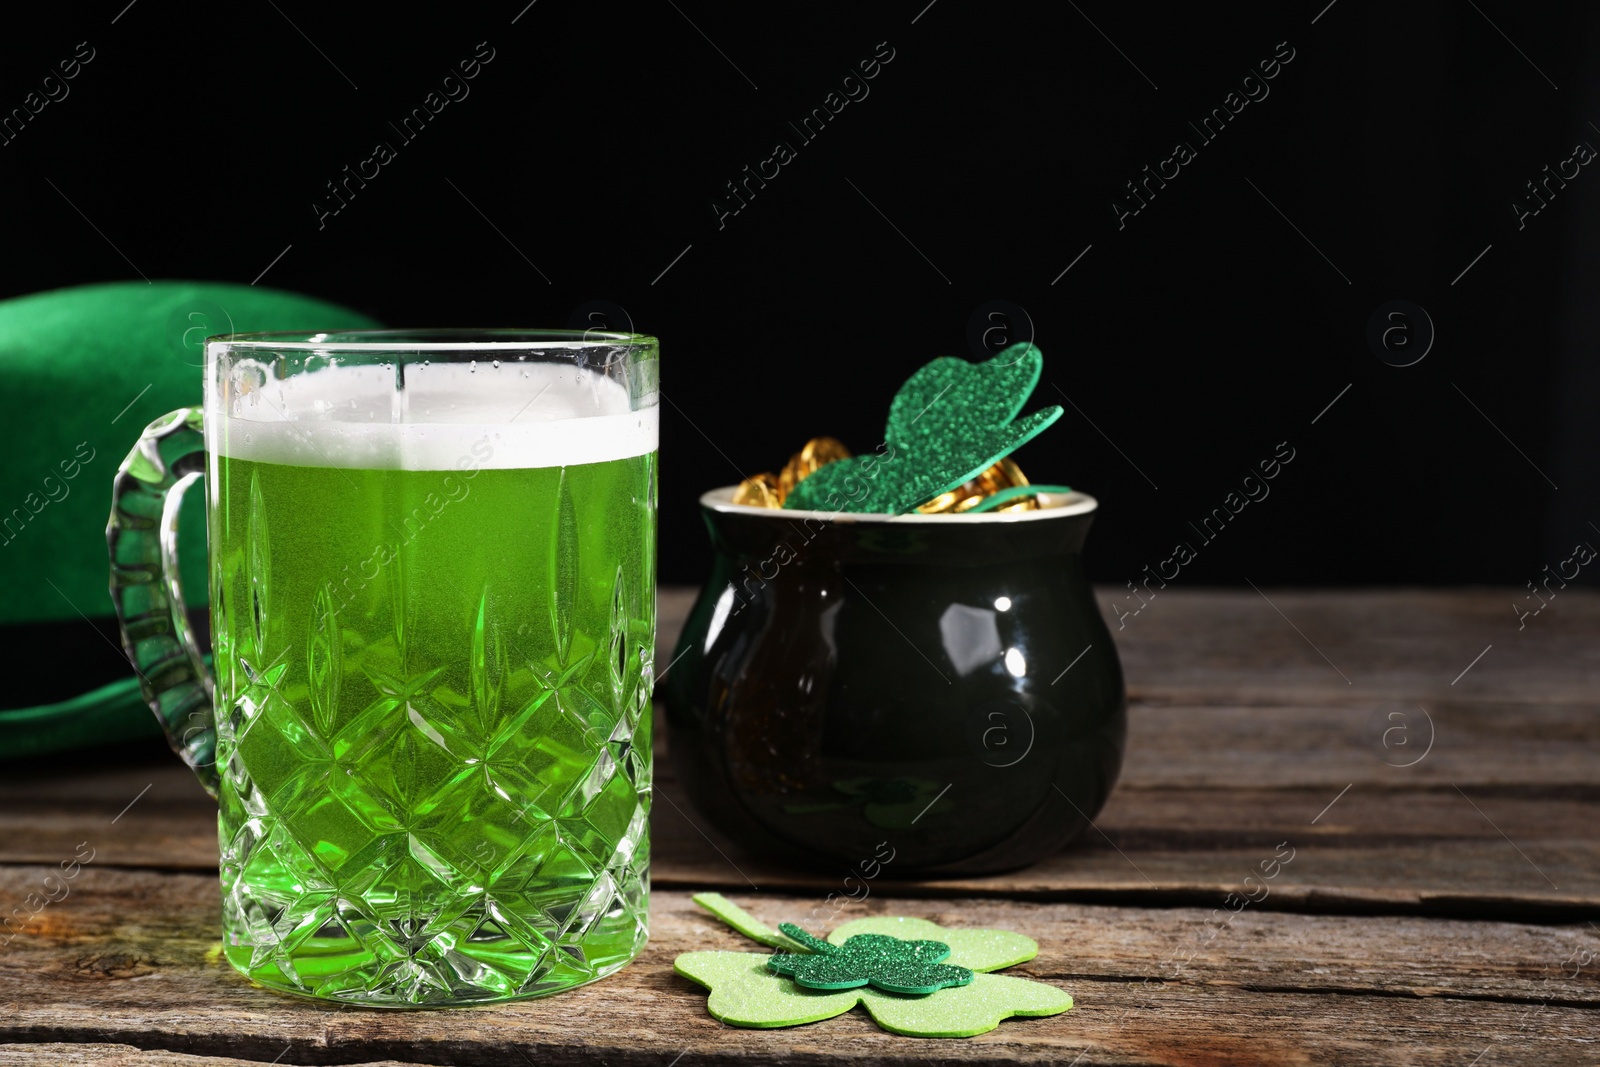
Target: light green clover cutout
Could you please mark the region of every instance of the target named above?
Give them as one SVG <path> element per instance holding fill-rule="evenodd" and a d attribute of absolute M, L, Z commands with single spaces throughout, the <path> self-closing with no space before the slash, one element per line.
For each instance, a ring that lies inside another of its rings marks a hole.
<path fill-rule="evenodd" d="M 769 969 L 770 953 L 711 951 L 681 953 L 674 961 L 674 971 L 710 990 L 707 1006 L 710 1015 L 731 1025 L 752 1028 L 785 1027 L 826 1020 L 862 1004 L 881 1028 L 896 1034 L 917 1037 L 970 1037 L 993 1029 L 1010 1016 L 1052 1016 L 1072 1008 L 1072 997 L 1050 985 L 1016 977 L 987 973 L 1030 960 L 1037 954 L 1037 944 L 1030 938 L 1005 930 L 947 929 L 923 919 L 904 917 L 872 917 L 852 921 L 833 930 L 826 942 L 841 947 L 853 936 L 871 934 L 913 941 L 940 941 L 951 953 L 942 963 L 975 972 L 970 983 L 919 995 L 896 994 L 868 986 L 838 990 L 807 989 Z M 805 945 L 767 927 L 718 893 L 696 894 L 695 902 L 754 940 L 789 953 L 806 953 Z"/>

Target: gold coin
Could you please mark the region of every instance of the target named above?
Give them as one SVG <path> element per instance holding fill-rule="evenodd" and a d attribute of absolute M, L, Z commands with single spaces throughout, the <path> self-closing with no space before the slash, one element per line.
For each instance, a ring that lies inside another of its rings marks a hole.
<path fill-rule="evenodd" d="M 769 472 L 763 472 L 743 480 L 733 494 L 732 503 L 741 505 L 770 508 L 777 508 L 781 506 L 777 477 Z"/>
<path fill-rule="evenodd" d="M 918 513 L 927 514 L 959 513 L 974 506 L 992 491 L 984 485 L 985 471 L 957 487 L 937 496 L 917 507 Z"/>
<path fill-rule="evenodd" d="M 1014 461 L 1006 457 L 980 472 L 969 481 L 918 506 L 916 510 L 921 514 L 964 513 L 976 507 L 986 498 L 1003 489 L 1031 484 Z M 1003 512 L 1035 510 L 1039 505 L 1034 497 L 1022 497 L 995 510 Z"/>
<path fill-rule="evenodd" d="M 852 455 L 840 441 L 831 437 L 818 437 L 810 440 L 789 459 L 777 478 L 777 493 L 780 504 L 798 483 L 821 467 L 840 459 L 848 458 Z"/>
<path fill-rule="evenodd" d="M 957 489 L 941 494 L 917 507 L 916 512 L 923 514 L 937 514 L 952 511 L 963 498 L 961 487 Z"/>
<path fill-rule="evenodd" d="M 1014 461 L 1007 457 L 1000 460 L 991 470 L 997 471 L 997 481 L 1001 482 L 1000 488 L 1027 486 L 1031 483 Z M 1027 496 L 1018 498 L 994 510 L 1005 513 L 1038 510 L 1037 497 Z"/>
<path fill-rule="evenodd" d="M 957 513 L 963 512 L 974 506 L 994 490 L 986 486 L 984 479 L 985 472 L 981 472 L 978 476 L 918 506 L 917 511 L 924 514 Z"/>
<path fill-rule="evenodd" d="M 1026 474 L 1022 474 L 1022 470 L 1009 456 L 995 465 L 1006 480 L 1006 486 L 1017 485 L 1030 485 Z"/>
<path fill-rule="evenodd" d="M 1015 462 L 1008 457 L 1004 457 L 990 469 L 998 471 L 1004 481 L 1001 487 L 1024 486 L 1031 484 L 1023 473 Z"/>
<path fill-rule="evenodd" d="M 827 436 L 810 439 L 802 449 L 800 454 L 805 462 L 812 465 L 812 471 L 836 460 L 852 457 L 850 451 L 837 439 Z"/>

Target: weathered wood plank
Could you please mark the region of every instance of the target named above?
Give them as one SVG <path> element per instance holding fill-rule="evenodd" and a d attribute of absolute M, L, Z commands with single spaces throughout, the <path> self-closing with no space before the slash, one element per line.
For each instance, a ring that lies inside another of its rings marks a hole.
<path fill-rule="evenodd" d="M 1498 591 L 1267 592 L 1272 601 L 1254 592 L 1167 590 L 1114 632 L 1133 696 L 1127 761 L 1118 790 L 1097 822 L 1100 831 L 1029 870 L 987 879 L 895 884 L 890 893 L 1005 893 L 1047 899 L 1098 899 L 1101 893 L 1170 901 L 1218 896 L 1236 886 L 1272 843 L 1306 842 L 1307 860 L 1271 906 L 1337 910 L 1413 910 L 1434 914 L 1594 917 L 1600 899 L 1600 715 L 1593 714 L 1600 677 L 1600 595 L 1567 591 L 1519 631 L 1511 594 Z M 716 849 L 681 814 L 659 805 L 657 840 L 667 855 L 657 879 L 690 887 L 709 878 L 736 889 L 747 876 L 764 886 L 801 890 L 810 880 L 749 858 L 705 827 Z M 1109 617 L 1120 591 L 1100 590 Z M 1464 674 L 1476 655 L 1497 644 Z M 668 772 L 661 789 L 676 788 Z"/>
<path fill-rule="evenodd" d="M 1570 705 L 1493 702 L 1430 701 L 1407 704 L 1386 700 L 1340 707 L 1306 701 L 1296 705 L 1166 705 L 1135 703 L 1130 709 L 1128 745 L 1121 787 L 1139 789 L 1215 787 L 1325 787 L 1334 792 L 1353 782 L 1386 790 L 1432 788 L 1499 791 L 1510 786 L 1525 794 L 1600 796 L 1600 714 Z"/>
<path fill-rule="evenodd" d="M 1126 771 L 1094 833 L 1030 870 L 985 879 L 883 883 L 879 892 L 919 896 L 977 893 L 1043 899 L 1214 905 L 1280 840 L 1303 851 L 1291 878 L 1262 906 L 1329 911 L 1378 910 L 1560 921 L 1600 915 L 1600 719 L 1575 701 L 1600 651 L 1600 597 L 1565 595 L 1517 638 L 1539 672 L 1509 700 L 1444 684 L 1445 698 L 1410 703 L 1347 686 L 1256 594 L 1168 591 L 1118 637 L 1135 693 Z M 99 865 L 207 870 L 217 863 L 212 803 L 175 761 L 161 765 L 74 770 L 70 763 L 34 768 L 7 766 L 0 780 L 0 863 L 60 862 L 87 841 Z M 1344 641 L 1397 694 L 1432 686 L 1444 652 L 1499 616 L 1501 593 L 1271 593 L 1274 602 L 1316 641 Z M 713 832 L 685 801 L 664 757 L 658 761 L 658 790 L 678 805 L 658 803 L 654 838 L 655 884 L 685 889 L 766 887 L 821 894 L 838 888 L 832 875 L 783 868 L 748 856 Z M 663 590 L 661 638 L 668 649 L 692 594 Z M 1267 632 L 1275 624 L 1303 646 L 1292 655 Z M 1295 697 L 1287 703 L 1265 702 L 1274 686 Z M 1572 633 L 1586 628 L 1587 642 L 1574 646 Z"/>
<path fill-rule="evenodd" d="M 1102 586 L 1096 593 L 1121 657 L 1132 696 L 1148 702 L 1254 704 L 1397 702 L 1452 700 L 1593 705 L 1600 686 L 1600 593 L 1575 589 L 1559 590 L 1540 614 L 1520 620 L 1512 604 L 1538 608 L 1526 589 L 1419 590 L 1262 590 L 1160 588 L 1138 615 L 1122 615 L 1141 606 L 1124 586 Z M 659 600 L 662 664 L 666 664 L 695 592 L 663 588 Z M 1495 646 L 1458 681 L 1454 681 L 1489 644 Z"/>
<path fill-rule="evenodd" d="M 739 899 L 768 923 L 794 918 L 820 928 L 868 911 L 920 915 L 945 924 L 1017 928 L 1041 941 L 1040 957 L 1013 972 L 1066 987 L 1079 1005 L 1064 1017 L 1009 1021 L 975 1040 L 928 1042 L 892 1037 L 859 1014 L 811 1027 L 765 1032 L 722 1027 L 704 1013 L 704 994 L 669 968 L 672 956 L 689 949 L 759 950 L 672 891 L 654 894 L 651 945 L 638 963 L 603 982 L 547 1000 L 462 1012 L 391 1013 L 329 1008 L 252 987 L 216 958 L 218 891 L 207 876 L 90 868 L 79 876 L 69 897 L 42 912 L 40 925 L 0 952 L 0 1041 L 99 1043 L 279 1063 L 664 1063 L 687 1050 L 686 1063 L 754 1056 L 779 1064 L 817 1063 L 825 1057 L 882 1063 L 1014 1061 L 1098 1063 L 1143 1064 L 1343 1062 L 1463 1064 L 1494 1044 L 1514 1049 L 1525 1061 L 1558 1064 L 1592 1062 L 1592 1041 L 1600 1030 L 1600 967 L 1573 954 L 1600 947 L 1589 927 L 1557 928 L 1438 920 L 1294 916 L 1247 908 L 1212 936 L 1203 912 L 1000 901 L 908 902 L 872 896 L 833 919 L 810 915 L 814 900 L 749 894 Z M 45 874 L 43 867 L 0 870 L 8 896 Z"/>
<path fill-rule="evenodd" d="M 1135 696 L 1149 701 L 1250 704 L 1381 701 L 1405 703 L 1443 699 L 1593 705 L 1600 681 L 1600 593 L 1560 589 L 1540 615 L 1519 620 L 1512 603 L 1538 608 L 1526 589 L 1301 591 L 1268 588 L 1263 591 L 1171 588 L 1158 592 L 1138 616 L 1119 616 L 1141 605 L 1125 588 L 1103 587 L 1097 591 Z M 1462 677 L 1462 673 L 1491 644 L 1493 648 Z"/>
<path fill-rule="evenodd" d="M 1592 839 L 1510 843 L 1498 836 L 1475 839 L 1422 836 L 1363 845 L 1312 833 L 1316 827 L 1277 828 L 1251 846 L 1230 834 L 1200 830 L 1190 841 L 1165 845 L 1148 837 L 1122 845 L 1114 808 L 1108 808 L 1105 838 L 1093 832 L 1064 851 L 1024 870 L 981 878 L 881 879 L 879 893 L 909 897 L 955 897 L 980 894 L 1044 901 L 1078 901 L 1217 906 L 1229 892 L 1239 892 L 1279 840 L 1299 849 L 1294 871 L 1275 888 L 1263 908 L 1336 913 L 1396 913 L 1559 922 L 1600 919 L 1600 848 Z M 719 847 L 715 848 L 669 806 L 661 806 L 655 820 L 657 840 L 670 839 L 673 860 L 655 880 L 658 885 L 696 890 L 711 887 L 734 891 L 750 888 L 795 893 L 846 892 L 842 877 L 831 880 L 748 857 L 706 828 Z M 1260 805 L 1277 800 L 1258 796 L 1243 801 Z"/>
<path fill-rule="evenodd" d="M 1522 703 L 1444 701 L 1407 705 L 1386 701 L 1343 706 L 1307 702 L 1297 705 L 1175 705 L 1130 703 L 1128 748 L 1118 789 L 1329 787 L 1335 791 L 1352 782 L 1388 790 L 1452 788 L 1538 795 L 1600 797 L 1600 715 L 1572 707 Z M 134 810 L 147 817 L 151 809 L 204 808 L 208 802 L 175 760 L 161 755 L 157 763 L 77 769 L 68 760 L 43 766 L 5 765 L 0 776 L 0 799 L 8 809 L 24 805 L 35 811 L 105 808 L 108 820 L 153 783 Z M 671 736 L 658 709 L 655 725 L 657 757 L 663 774 L 672 774 L 666 755 Z"/>
<path fill-rule="evenodd" d="M 1219 756 L 1221 766 L 1262 766 L 1261 786 L 1186 783 L 1211 776 L 1195 753 L 1208 750 L 1195 729 L 1199 714 L 1179 716 L 1176 709 L 1138 709 L 1134 715 L 1134 753 L 1142 736 L 1178 766 L 1174 787 L 1158 787 L 1153 767 L 1117 788 L 1093 833 L 1032 868 L 993 877 L 885 883 L 884 892 L 928 896 L 969 893 L 1106 902 L 1116 893 L 1159 904 L 1212 904 L 1235 889 L 1280 840 L 1298 849 L 1302 859 L 1266 907 L 1320 910 L 1382 910 L 1556 920 L 1600 917 L 1600 798 L 1583 782 L 1527 782 L 1485 781 L 1441 781 L 1421 773 L 1437 755 L 1448 769 L 1448 733 L 1429 758 L 1413 768 L 1391 768 L 1364 751 L 1336 755 L 1330 742 L 1318 741 L 1310 756 L 1292 749 L 1294 721 L 1262 718 L 1262 734 L 1279 736 L 1284 759 L 1299 766 L 1299 785 L 1263 757 Z M 85 776 L 18 776 L 0 787 L 0 862 L 60 862 L 86 841 L 100 865 L 204 870 L 216 866 L 215 809 L 184 769 L 167 766 Z M 654 881 L 668 888 L 765 888 L 824 893 L 840 888 L 836 875 L 793 869 L 751 856 L 713 830 L 684 797 L 664 760 L 657 789 L 673 803 L 657 803 L 653 826 Z M 1267 750 L 1239 722 L 1209 750 Z M 1368 765 L 1377 770 L 1353 784 L 1349 777 Z M 1144 710 L 1156 715 L 1157 726 L 1139 726 Z M 1486 769 L 1495 745 L 1484 744 Z"/>
<path fill-rule="evenodd" d="M 73 1044 L 52 1042 L 35 1044 L 0 1044 L 0 1067 L 259 1067 L 272 1061 L 180 1053 L 159 1049 L 141 1049 L 131 1045 L 102 1043 Z M 363 1062 L 355 1067 L 436 1067 L 409 1061 L 384 1060 Z"/>

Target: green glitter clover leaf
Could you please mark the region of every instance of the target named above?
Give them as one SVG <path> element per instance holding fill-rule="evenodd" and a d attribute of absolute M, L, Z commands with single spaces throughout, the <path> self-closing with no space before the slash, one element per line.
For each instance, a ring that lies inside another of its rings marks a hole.
<path fill-rule="evenodd" d="M 784 500 L 784 508 L 899 515 L 966 482 L 1042 431 L 1062 415 L 1062 407 L 1053 405 L 1017 419 L 1042 374 L 1042 352 L 1027 342 L 1010 346 L 980 365 L 952 357 L 938 357 L 915 372 L 896 393 L 891 405 L 880 454 L 857 456 L 829 463 L 799 482 Z"/>
<path fill-rule="evenodd" d="M 827 1020 L 862 1004 L 881 1028 L 896 1034 L 917 1037 L 970 1037 L 993 1029 L 1010 1016 L 1052 1016 L 1072 1008 L 1072 997 L 1051 985 L 989 972 L 1031 960 L 1037 953 L 1037 944 L 1025 936 L 1004 930 L 948 929 L 918 918 L 877 916 L 848 922 L 831 932 L 825 943 L 786 923 L 773 931 L 718 893 L 696 894 L 694 901 L 753 940 L 785 950 L 786 955 L 717 951 L 681 953 L 674 961 L 675 971 L 710 990 L 707 1005 L 710 1015 L 732 1025 L 754 1028 L 784 1027 Z M 879 937 L 910 944 L 933 942 L 949 950 L 933 964 L 973 972 L 967 985 L 944 986 L 921 996 L 885 991 L 872 982 L 843 989 L 810 989 L 770 969 L 770 960 L 791 959 L 835 958 L 822 947 L 842 950 L 861 937 Z"/>
<path fill-rule="evenodd" d="M 869 985 L 892 992 L 907 994 L 930 994 L 942 988 L 967 985 L 974 979 L 972 970 L 941 963 L 952 954 L 948 945 L 934 940 L 906 940 L 889 935 L 870 933 L 857 934 L 838 946 L 816 938 L 795 924 L 782 923 L 779 931 L 808 948 L 809 954 L 779 953 L 768 960 L 769 971 L 794 979 L 796 984 L 808 989 L 837 990 Z"/>

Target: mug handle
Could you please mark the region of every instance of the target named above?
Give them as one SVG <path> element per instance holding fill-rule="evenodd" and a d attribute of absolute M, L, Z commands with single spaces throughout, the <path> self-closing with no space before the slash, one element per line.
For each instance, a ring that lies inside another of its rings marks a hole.
<path fill-rule="evenodd" d="M 215 798 L 218 791 L 213 677 L 204 662 L 187 617 L 179 567 L 178 519 L 185 492 L 206 473 L 202 408 L 181 408 L 150 423 L 120 466 L 115 479 L 107 537 L 110 560 L 110 588 L 125 652 L 139 679 L 143 697 L 161 725 L 171 747 L 197 775 L 206 791 Z"/>

